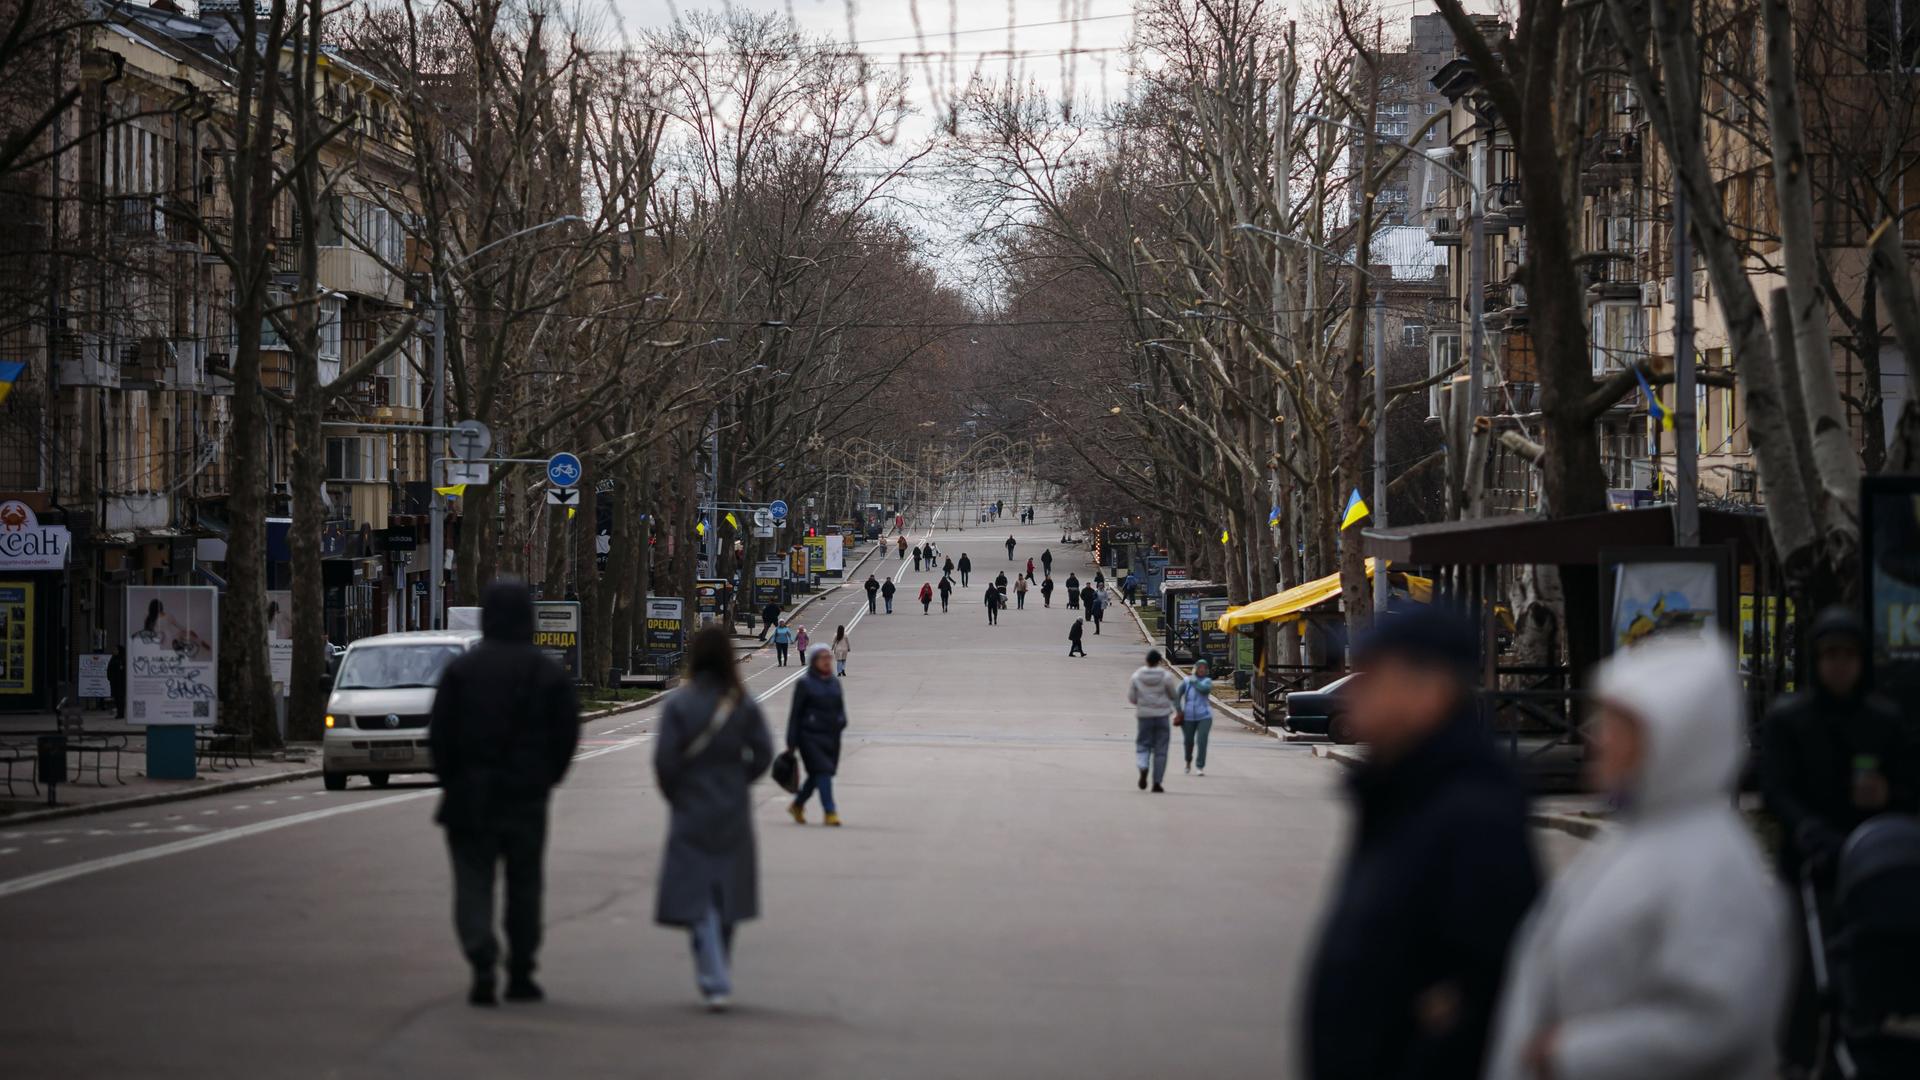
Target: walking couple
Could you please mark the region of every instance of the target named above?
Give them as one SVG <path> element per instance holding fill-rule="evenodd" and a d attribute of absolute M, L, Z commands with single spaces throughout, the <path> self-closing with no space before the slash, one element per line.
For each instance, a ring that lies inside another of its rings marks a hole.
<path fill-rule="evenodd" d="M 1183 679 L 1165 666 L 1159 650 L 1149 650 L 1145 664 L 1131 676 L 1128 698 L 1136 707 L 1136 759 L 1139 787 L 1161 793 L 1170 747 L 1171 727 L 1183 727 L 1186 769 L 1204 777 L 1212 719 L 1210 697 L 1213 684 L 1205 659 L 1195 663 L 1193 675 Z"/>

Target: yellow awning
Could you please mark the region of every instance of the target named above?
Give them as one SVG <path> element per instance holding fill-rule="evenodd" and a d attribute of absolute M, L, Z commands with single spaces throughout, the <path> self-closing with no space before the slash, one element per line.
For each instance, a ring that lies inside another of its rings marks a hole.
<path fill-rule="evenodd" d="M 1250 604 L 1229 610 L 1220 620 L 1222 630 L 1232 630 L 1259 623 L 1296 617 L 1308 609 L 1339 596 L 1342 591 L 1339 574 L 1335 573 L 1285 590 Z M 1432 580 L 1414 575 L 1404 575 L 1410 595 L 1417 601 L 1424 603 L 1432 601 Z M 1368 558 L 1365 564 L 1369 580 L 1374 574 L 1376 559 Z"/>

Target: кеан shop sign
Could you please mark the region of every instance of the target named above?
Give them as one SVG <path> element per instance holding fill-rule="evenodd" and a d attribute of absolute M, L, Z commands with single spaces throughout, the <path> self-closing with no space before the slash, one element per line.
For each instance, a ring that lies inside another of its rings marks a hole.
<path fill-rule="evenodd" d="M 40 524 L 34 511 L 18 499 L 0 502 L 0 570 L 64 570 L 71 535 L 66 527 Z"/>

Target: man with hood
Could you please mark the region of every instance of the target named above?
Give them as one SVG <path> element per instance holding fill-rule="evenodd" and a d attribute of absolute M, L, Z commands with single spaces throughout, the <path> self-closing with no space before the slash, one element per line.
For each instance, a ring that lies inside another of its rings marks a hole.
<path fill-rule="evenodd" d="M 498 948 L 493 925 L 496 870 L 505 863 L 508 1001 L 539 1001 L 544 995 L 532 977 L 541 934 L 544 853 L 550 792 L 566 772 L 579 739 L 579 715 L 574 688 L 563 670 L 534 644 L 534 610 L 530 589 L 517 579 L 498 579 L 487 585 L 481 603 L 482 642 L 446 665 L 434 697 L 429 726 L 430 749 L 443 791 L 435 821 L 445 828 L 453 869 L 455 893 L 454 922 L 461 946 L 474 971 L 469 1000 L 474 1005 L 494 1005 Z"/>
<path fill-rule="evenodd" d="M 984 600 L 987 614 L 988 625 L 997 625 L 997 616 L 1003 604 L 1003 595 L 997 588 L 990 586 L 985 590 Z"/>
<path fill-rule="evenodd" d="M 890 577 L 882 585 L 880 590 L 884 603 L 886 614 L 893 614 L 893 600 L 897 590 L 896 585 Z"/>
<path fill-rule="evenodd" d="M 1081 582 L 1071 570 L 1065 582 L 1067 609 L 1079 609 L 1081 598 L 1080 592 Z"/>
<path fill-rule="evenodd" d="M 876 613 L 877 607 L 877 598 L 880 591 L 880 586 L 876 577 L 870 574 L 863 587 L 866 593 L 869 613 Z"/>
<path fill-rule="evenodd" d="M 962 552 L 957 565 L 960 575 L 960 585 L 965 588 L 969 582 L 969 577 L 972 566 L 971 560 L 966 554 Z"/>
<path fill-rule="evenodd" d="M 1836 858 L 1846 836 L 1867 819 L 1883 812 L 1920 813 L 1920 776 L 1916 776 L 1916 748 L 1911 729 L 1892 702 L 1866 690 L 1867 641 L 1864 626 L 1849 609 L 1834 606 L 1817 616 L 1808 635 L 1809 688 L 1776 703 L 1765 720 L 1759 775 L 1767 808 L 1780 823 L 1778 855 L 1781 871 L 1790 881 L 1810 876 L 1820 897 L 1830 888 Z M 1803 943 L 1791 1011 L 1781 1029 L 1782 1051 L 1789 1064 L 1811 1069 L 1817 1056 L 1819 1008 Z"/>
<path fill-rule="evenodd" d="M 1357 814 L 1348 852 L 1338 875 L 1306 986 L 1304 1024 L 1306 1075 L 1315 1080 L 1472 1080 L 1480 1075 L 1489 1027 L 1512 936 L 1539 889 L 1539 878 L 1527 830 L 1525 794 L 1487 735 L 1474 698 L 1478 634 L 1469 622 L 1445 608 L 1421 606 L 1382 615 L 1355 651 L 1349 718 L 1354 734 L 1369 747 L 1369 759 L 1347 777 Z"/>
<path fill-rule="evenodd" d="M 1743 758 L 1745 701 L 1734 652 L 1719 637 L 1669 632 L 1619 654 L 1600 668 L 1595 684 L 1597 711 L 1588 768 L 1592 785 L 1618 805 L 1617 827 L 1569 867 L 1529 918 L 1516 946 L 1489 1057 L 1488 1080 L 1769 1080 L 1776 1075 L 1771 1033 L 1787 984 L 1785 903 L 1779 887 L 1731 797 Z"/>
<path fill-rule="evenodd" d="M 952 579 L 950 575 L 943 574 L 938 585 L 938 591 L 944 614 L 948 609 L 950 600 L 954 587 Z"/>

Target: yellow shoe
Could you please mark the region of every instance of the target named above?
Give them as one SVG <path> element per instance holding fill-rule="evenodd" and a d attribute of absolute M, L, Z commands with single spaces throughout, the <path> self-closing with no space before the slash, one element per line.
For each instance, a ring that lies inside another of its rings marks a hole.
<path fill-rule="evenodd" d="M 842 824 L 841 820 L 837 812 L 828 812 L 825 816 L 824 821 L 824 825 L 837 827 Z"/>
<path fill-rule="evenodd" d="M 797 802 L 790 803 L 788 809 L 790 814 L 796 823 L 802 824 L 806 824 L 806 819 L 803 805 Z"/>

